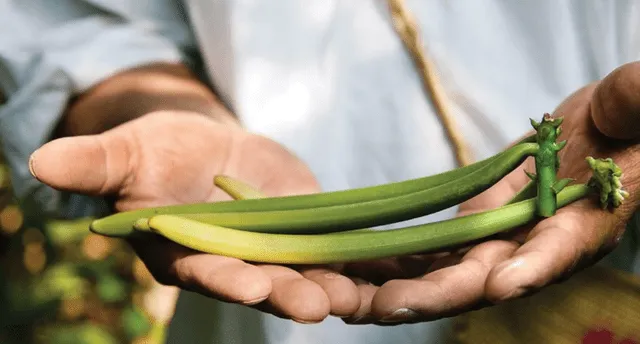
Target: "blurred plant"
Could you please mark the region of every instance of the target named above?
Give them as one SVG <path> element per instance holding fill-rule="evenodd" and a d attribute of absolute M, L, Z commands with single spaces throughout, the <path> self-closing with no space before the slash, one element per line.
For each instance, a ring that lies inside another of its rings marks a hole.
<path fill-rule="evenodd" d="M 68 344 L 161 343 L 169 316 L 151 316 L 145 306 L 144 296 L 158 286 L 144 266 L 128 246 L 119 241 L 92 234 L 88 230 L 89 218 L 70 221 L 42 218 L 36 209 L 14 199 L 9 180 L 10 172 L 0 157 L 0 343 Z M 170 303 L 174 300 L 164 300 Z"/>

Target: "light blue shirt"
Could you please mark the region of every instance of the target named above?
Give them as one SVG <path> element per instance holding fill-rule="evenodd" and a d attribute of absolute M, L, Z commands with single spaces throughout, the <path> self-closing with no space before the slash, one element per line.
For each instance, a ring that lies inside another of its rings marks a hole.
<path fill-rule="evenodd" d="M 69 99 L 121 70 L 153 62 L 185 62 L 201 75 L 252 131 L 269 136 L 289 148 L 309 164 L 326 191 L 405 180 L 454 168 L 454 159 L 441 126 L 421 88 L 417 72 L 391 25 L 384 0 L 288 0 L 268 1 L 246 0 L 167 0 L 145 1 L 115 0 L 0 0 L 0 86 L 9 99 L 0 109 L 0 133 L 19 197 L 31 195 L 48 211 L 61 217 L 104 213 L 105 207 L 98 201 L 76 195 L 68 198 L 36 182 L 28 172 L 27 161 L 31 152 L 48 140 Z M 551 111 L 576 89 L 601 78 L 620 65 L 640 57 L 640 3 L 633 1 L 486 0 L 464 1 L 407 0 L 407 4 L 420 24 L 422 36 L 462 131 L 477 160 L 492 155 L 530 129 L 527 119 Z M 334 317 L 316 325 L 300 325 L 243 307 L 219 302 L 186 292 L 181 294 L 170 336 L 170 342 L 251 343 L 439 343 L 449 329 L 450 320 L 394 327 L 348 326 Z M 608 261 L 630 271 L 639 271 L 637 230 L 632 229 Z M 414 221 L 430 221 L 453 216 L 454 208 Z"/>

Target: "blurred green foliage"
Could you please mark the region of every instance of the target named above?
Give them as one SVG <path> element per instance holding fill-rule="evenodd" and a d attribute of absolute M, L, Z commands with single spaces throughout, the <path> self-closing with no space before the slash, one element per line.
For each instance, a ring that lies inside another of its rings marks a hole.
<path fill-rule="evenodd" d="M 0 343 L 66 344 L 161 343 L 164 335 L 164 324 L 154 320 L 144 309 L 142 297 L 152 283 L 150 275 L 140 272 L 140 265 L 131 249 L 119 240 L 102 237 L 88 232 L 88 226 L 91 219 L 81 219 L 70 221 L 30 218 L 31 210 L 19 205 L 13 197 L 9 181 L 9 171 L 4 165 L 0 165 Z"/>

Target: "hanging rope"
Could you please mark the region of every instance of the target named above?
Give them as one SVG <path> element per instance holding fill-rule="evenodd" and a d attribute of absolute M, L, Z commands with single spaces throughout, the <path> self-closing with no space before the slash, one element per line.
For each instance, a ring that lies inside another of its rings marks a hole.
<path fill-rule="evenodd" d="M 423 51 L 423 46 L 418 33 L 418 24 L 409 12 L 404 1 L 405 0 L 387 0 L 391 15 L 394 28 L 409 52 L 414 62 L 420 73 L 424 89 L 434 105 L 436 113 L 444 128 L 448 137 L 449 142 L 453 147 L 458 165 L 463 166 L 470 164 L 472 160 L 470 152 L 461 134 L 445 101 L 445 95 L 439 83 L 438 77 L 435 73 L 433 64 Z"/>

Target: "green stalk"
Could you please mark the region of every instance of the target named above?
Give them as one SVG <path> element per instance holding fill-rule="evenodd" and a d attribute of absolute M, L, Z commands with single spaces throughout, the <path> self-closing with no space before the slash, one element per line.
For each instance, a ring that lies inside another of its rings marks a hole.
<path fill-rule="evenodd" d="M 559 162 L 557 154 L 566 144 L 566 141 L 556 143 L 557 136 L 561 133 L 560 125 L 564 119 L 561 118 L 553 119 L 549 114 L 545 114 L 541 122 L 539 123 L 531 119 L 531 123 L 537 133 L 537 142 L 540 148 L 535 157 L 536 171 L 535 179 L 537 183 L 537 201 L 538 199 L 537 212 L 540 217 L 549 217 L 554 215 L 557 209 L 556 199 L 556 195 L 566 183 L 566 181 L 557 181 L 557 171 L 559 167 Z"/>

